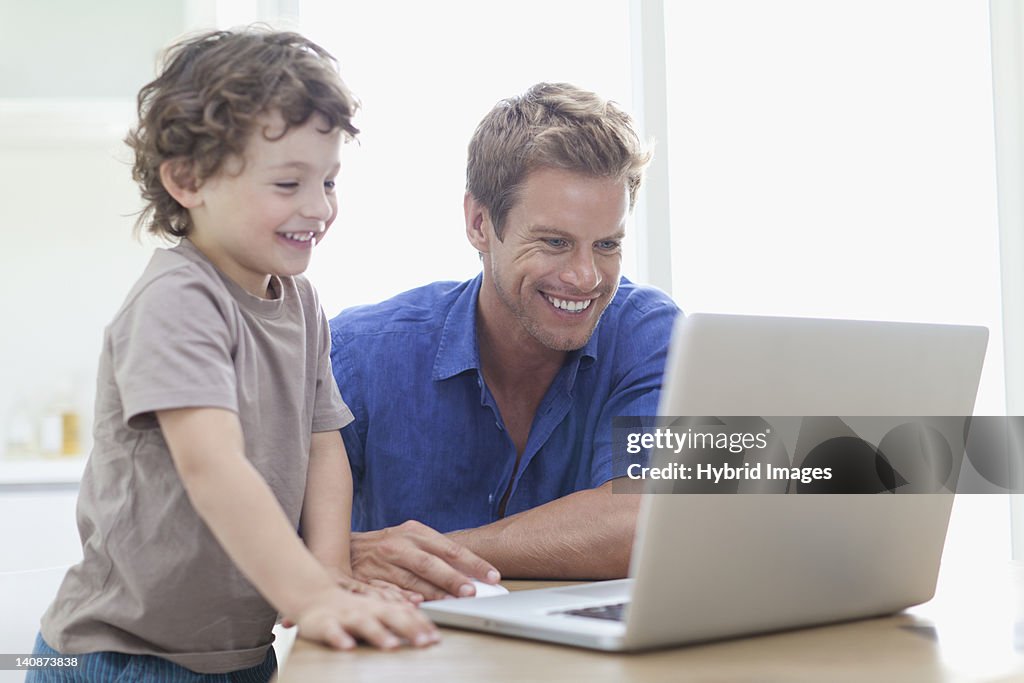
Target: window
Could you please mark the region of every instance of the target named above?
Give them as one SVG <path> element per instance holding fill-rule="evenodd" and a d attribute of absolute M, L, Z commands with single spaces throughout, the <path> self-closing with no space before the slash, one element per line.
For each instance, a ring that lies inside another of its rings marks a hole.
<path fill-rule="evenodd" d="M 320 247 L 308 274 L 318 287 L 329 317 L 347 305 L 373 302 L 432 280 L 470 278 L 480 270 L 479 258 L 465 237 L 462 208 L 467 144 L 478 122 L 498 100 L 521 92 L 538 81 L 570 81 L 630 107 L 629 5 L 621 0 L 528 0 L 512 5 L 461 0 L 443 3 L 397 2 L 360 4 L 305 0 L 300 4 L 300 29 L 339 58 L 342 75 L 364 104 L 356 123 L 361 129 L 360 142 L 344 149 L 339 189 L 340 214 L 331 234 Z"/>
<path fill-rule="evenodd" d="M 689 1 L 665 3 L 666 57 L 674 294 L 685 310 L 976 324 L 989 327 L 990 339 L 975 413 L 1005 415 L 999 254 L 995 170 L 989 13 L 987 3 L 936 3 L 925 0 L 870 0 L 854 3 L 743 0 L 727 3 Z M 958 497 L 947 558 L 1008 558 L 1007 500 L 1001 496 Z"/>
<path fill-rule="evenodd" d="M 686 310 L 983 324 L 991 334 L 977 413 L 1004 414 L 998 245 L 988 11 L 985 3 L 934 3 L 923 0 L 823 3 L 812 0 L 744 1 L 731 3 L 665 2 L 674 293 Z"/>

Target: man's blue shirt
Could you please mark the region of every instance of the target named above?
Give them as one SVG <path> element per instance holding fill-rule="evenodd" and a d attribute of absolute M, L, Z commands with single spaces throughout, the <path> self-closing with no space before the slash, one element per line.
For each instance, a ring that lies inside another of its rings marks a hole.
<path fill-rule="evenodd" d="M 604 312 L 588 344 L 569 354 L 538 407 L 518 470 L 514 472 L 517 453 L 481 372 L 476 329 L 476 306 L 482 275 L 464 283 L 440 282 L 415 289 L 378 304 L 346 309 L 331 321 L 333 371 L 343 397 L 356 419 L 342 431 L 354 479 L 353 531 L 373 530 L 415 519 L 443 532 L 480 526 L 499 519 L 500 502 L 515 474 L 504 514 L 512 515 L 578 491 L 598 486 L 625 473 L 612 471 L 612 417 L 656 414 L 669 337 L 678 309 L 672 300 L 658 289 L 635 285 L 623 278 L 615 297 Z"/>

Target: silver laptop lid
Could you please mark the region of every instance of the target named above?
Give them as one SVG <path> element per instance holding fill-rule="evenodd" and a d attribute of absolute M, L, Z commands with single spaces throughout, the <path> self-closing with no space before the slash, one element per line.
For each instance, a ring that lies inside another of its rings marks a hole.
<path fill-rule="evenodd" d="M 929 599 L 933 592 L 953 495 L 861 495 L 659 494 L 647 496 L 641 510 L 631 572 L 637 581 L 626 629 L 626 647 L 643 647 L 758 632 L 892 612 Z M 988 335 L 985 328 L 947 325 L 697 314 L 679 320 L 668 359 L 659 416 L 860 416 L 971 415 Z"/>
<path fill-rule="evenodd" d="M 670 349 L 658 415 L 971 415 L 989 332 L 985 327 L 891 322 L 705 314 L 697 313 L 678 320 Z"/>

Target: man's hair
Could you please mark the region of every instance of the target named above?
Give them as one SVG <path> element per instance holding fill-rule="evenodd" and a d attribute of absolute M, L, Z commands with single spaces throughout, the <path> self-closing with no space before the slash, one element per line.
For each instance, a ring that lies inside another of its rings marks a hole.
<path fill-rule="evenodd" d="M 142 87 L 137 97 L 138 123 L 124 141 L 134 150 L 133 178 L 140 186 L 145 205 L 136 222 L 136 233 L 146 224 L 150 233 L 170 238 L 186 236 L 193 227 L 189 214 L 165 189 L 160 178 L 160 165 L 167 160 L 182 162 L 175 177 L 188 187 L 196 187 L 219 172 L 228 157 L 242 158 L 249 136 L 256 132 L 258 119 L 272 112 L 278 112 L 286 124 L 281 137 L 293 126 L 301 126 L 315 114 L 321 114 L 329 126 L 324 133 L 340 129 L 348 141 L 359 133 L 351 120 L 359 104 L 338 74 L 336 61 L 327 51 L 297 33 L 251 27 L 239 30 L 209 32 L 184 39 L 167 49 L 158 78 Z"/>
<path fill-rule="evenodd" d="M 469 144 L 466 191 L 487 208 L 497 236 L 501 240 L 504 221 L 529 173 L 540 167 L 555 167 L 592 176 L 621 179 L 629 190 L 629 209 L 633 209 L 644 171 L 652 153 L 641 143 L 630 116 L 613 103 L 593 93 L 565 83 L 538 83 L 521 95 L 499 101 L 479 124 Z"/>

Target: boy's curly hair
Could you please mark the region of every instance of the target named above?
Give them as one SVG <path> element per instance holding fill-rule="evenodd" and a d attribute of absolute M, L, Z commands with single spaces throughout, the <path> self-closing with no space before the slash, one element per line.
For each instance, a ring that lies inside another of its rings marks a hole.
<path fill-rule="evenodd" d="M 139 183 L 146 204 L 136 221 L 136 233 L 145 225 L 150 233 L 169 238 L 180 238 L 189 234 L 192 224 L 188 211 L 169 195 L 160 179 L 160 165 L 169 160 L 183 161 L 178 170 L 182 183 L 195 188 L 217 173 L 229 156 L 242 157 L 248 138 L 256 129 L 256 120 L 271 112 L 279 112 L 285 123 L 282 136 L 293 126 L 300 126 L 317 112 L 325 118 L 329 127 L 324 133 L 341 128 L 346 139 L 352 140 L 359 132 L 351 120 L 359 104 L 338 74 L 336 60 L 324 49 L 299 34 L 251 27 L 234 31 L 214 31 L 187 38 L 170 47 L 164 55 L 163 67 L 157 78 L 143 87 L 138 94 L 138 123 L 124 141 L 134 150 L 133 179 Z"/>

